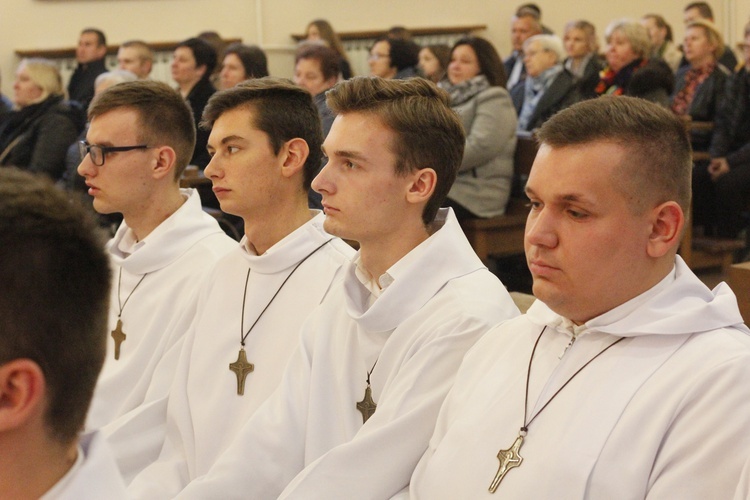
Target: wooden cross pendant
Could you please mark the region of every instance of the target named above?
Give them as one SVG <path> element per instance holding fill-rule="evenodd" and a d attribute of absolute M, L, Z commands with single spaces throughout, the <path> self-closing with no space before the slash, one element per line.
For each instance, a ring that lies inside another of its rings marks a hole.
<path fill-rule="evenodd" d="M 115 330 L 111 331 L 111 336 L 115 343 L 114 359 L 119 360 L 120 355 L 120 351 L 122 342 L 126 340 L 126 334 L 122 330 L 122 322 L 119 317 L 117 323 Z"/>
<path fill-rule="evenodd" d="M 244 348 L 241 348 L 239 352 L 237 361 L 229 364 L 229 369 L 235 373 L 237 378 L 237 395 L 243 395 L 244 393 L 245 380 L 248 374 L 254 371 L 254 365 L 248 362 Z"/>
<path fill-rule="evenodd" d="M 377 405 L 372 398 L 372 393 L 370 385 L 368 384 L 365 391 L 365 394 L 362 401 L 356 403 L 357 410 L 361 412 L 363 419 L 363 424 L 376 412 Z"/>
<path fill-rule="evenodd" d="M 489 488 L 489 493 L 494 493 L 502 480 L 509 470 L 520 466 L 523 460 L 519 453 L 520 448 L 523 443 L 523 435 L 519 435 L 511 447 L 505 450 L 500 450 L 497 456 L 500 462 L 498 471 Z"/>

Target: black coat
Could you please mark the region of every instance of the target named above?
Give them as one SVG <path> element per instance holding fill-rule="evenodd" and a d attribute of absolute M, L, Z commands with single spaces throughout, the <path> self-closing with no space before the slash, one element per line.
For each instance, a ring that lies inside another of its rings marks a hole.
<path fill-rule="evenodd" d="M 203 111 L 209 99 L 216 91 L 208 78 L 203 78 L 192 88 L 186 99 L 190 105 L 193 115 L 197 130 L 196 135 L 196 144 L 190 164 L 198 166 L 201 170 L 205 168 L 211 160 L 206 148 L 210 132 L 203 130 L 199 127 Z"/>
<path fill-rule="evenodd" d="M 725 89 L 731 73 L 719 63 L 713 71 L 696 89 L 694 96 L 688 112 L 693 121 L 712 122 L 714 121 L 721 106 L 725 93 Z M 708 148 L 711 138 L 711 132 L 700 131 L 693 133 L 691 140 L 694 149 L 704 151 Z M 676 75 L 676 83 L 672 99 L 685 87 L 685 76 L 691 67 L 687 66 L 679 69 Z"/>
<path fill-rule="evenodd" d="M 107 71 L 105 64 L 105 59 L 99 60 L 84 64 L 78 64 L 74 72 L 71 76 L 68 86 L 68 95 L 70 100 L 78 102 L 85 111 L 94 96 L 96 78 L 101 74 Z"/>
<path fill-rule="evenodd" d="M 723 101 L 715 118 L 715 126 L 709 150 L 712 158 L 726 157 L 730 167 L 750 164 L 750 75 L 747 68 L 743 68 L 729 79 L 726 85 Z"/>
<path fill-rule="evenodd" d="M 606 64 L 598 55 L 594 54 L 589 60 L 586 65 L 582 77 L 577 81 L 578 93 L 582 99 L 587 99 L 597 97 L 595 89 L 599 82 L 600 78 L 600 73 Z"/>
<path fill-rule="evenodd" d="M 42 102 L 30 105 L 20 110 L 8 113 L 0 126 L 0 165 L 14 166 L 33 172 L 43 173 L 55 180 L 60 179 L 65 169 L 65 158 L 68 147 L 75 141 L 85 125 L 85 113 L 77 103 L 63 101 L 62 96 L 50 96 Z"/>
<path fill-rule="evenodd" d="M 540 127 L 544 122 L 557 112 L 579 101 L 580 98 L 574 77 L 569 71 L 563 69 L 555 78 L 542 95 L 537 104 L 527 126 L 526 130 L 530 131 Z M 525 85 L 516 85 L 511 91 L 511 97 L 515 108 L 519 117 L 525 100 Z"/>

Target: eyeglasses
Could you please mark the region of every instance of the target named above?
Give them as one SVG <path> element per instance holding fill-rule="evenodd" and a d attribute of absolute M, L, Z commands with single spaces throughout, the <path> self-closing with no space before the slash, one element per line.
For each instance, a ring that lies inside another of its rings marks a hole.
<path fill-rule="evenodd" d="M 112 152 L 123 152 L 140 149 L 150 149 L 149 145 L 121 146 L 110 146 L 92 145 L 85 141 L 79 141 L 78 144 L 79 151 L 82 161 L 88 153 L 93 164 L 97 166 L 103 166 L 105 161 L 106 154 Z"/>

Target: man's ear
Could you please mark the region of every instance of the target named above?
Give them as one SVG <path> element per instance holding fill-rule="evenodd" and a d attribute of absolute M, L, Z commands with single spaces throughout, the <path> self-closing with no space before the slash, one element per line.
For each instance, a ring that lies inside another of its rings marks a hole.
<path fill-rule="evenodd" d="M 45 401 L 46 385 L 44 374 L 37 363 L 29 359 L 22 358 L 10 361 L 0 366 L 0 432 L 8 431 L 23 426 L 34 418 L 41 411 Z"/>
<path fill-rule="evenodd" d="M 153 168 L 153 175 L 155 179 L 161 179 L 168 175 L 173 177 L 176 159 L 176 153 L 173 148 L 166 146 L 161 146 L 157 148 L 157 153 L 156 162 Z"/>
<path fill-rule="evenodd" d="M 426 204 L 434 192 L 437 181 L 437 175 L 434 169 L 430 168 L 424 168 L 410 174 L 411 178 L 407 193 L 407 201 L 411 203 L 421 203 Z"/>
<path fill-rule="evenodd" d="M 281 172 L 283 177 L 290 178 L 304 168 L 306 162 L 309 155 L 309 146 L 306 141 L 300 138 L 293 138 L 285 143 L 280 152 L 282 163 L 282 168 Z"/>
<path fill-rule="evenodd" d="M 679 246 L 685 222 L 684 214 L 679 204 L 673 201 L 669 201 L 663 203 L 652 209 L 651 214 L 651 233 L 649 237 L 647 251 L 648 255 L 652 257 L 660 257 L 668 253 L 670 250 Z"/>

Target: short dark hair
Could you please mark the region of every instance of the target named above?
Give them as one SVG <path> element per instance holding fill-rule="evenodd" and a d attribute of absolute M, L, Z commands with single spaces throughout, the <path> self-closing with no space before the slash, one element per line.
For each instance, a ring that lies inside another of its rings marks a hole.
<path fill-rule="evenodd" d="M 425 226 L 432 222 L 455 180 L 463 156 L 465 136 L 461 121 L 450 107 L 450 99 L 447 93 L 426 80 L 419 78 L 403 80 L 388 80 L 380 78 L 358 77 L 339 83 L 326 93 L 328 107 L 337 115 L 355 112 L 372 114 L 380 120 L 382 124 L 394 132 L 396 139 L 390 146 L 396 158 L 395 172 L 402 176 L 411 171 L 428 167 L 434 169 L 437 175 L 437 181 L 435 191 L 425 207 L 422 216 Z"/>
<path fill-rule="evenodd" d="M 120 48 L 133 48 L 137 49 L 138 53 L 140 59 L 144 60 L 153 61 L 154 57 L 153 51 L 149 45 L 145 42 L 141 40 L 129 40 L 120 44 Z"/>
<path fill-rule="evenodd" d="M 650 207 L 651 203 L 661 203 L 672 200 L 678 203 L 685 214 L 689 213 L 691 193 L 691 175 L 692 169 L 691 148 L 685 124 L 667 109 L 642 99 L 622 96 L 603 96 L 573 105 L 550 118 L 537 132 L 539 142 L 554 148 L 570 146 L 579 146 L 595 142 L 608 142 L 620 145 L 628 151 L 627 160 L 620 167 L 624 172 L 620 179 L 611 181 L 623 186 L 626 196 L 631 199 L 634 212 L 639 213 Z"/>
<path fill-rule="evenodd" d="M 301 45 L 296 54 L 295 60 L 295 64 L 302 59 L 316 60 L 319 63 L 321 72 L 325 81 L 333 78 L 337 78 L 341 71 L 340 66 L 340 57 L 333 49 L 321 44 L 306 43 Z"/>
<path fill-rule="evenodd" d="M 540 7 L 536 4 L 532 3 L 527 3 L 519 6 L 516 11 L 516 16 L 521 16 L 525 14 L 529 14 L 534 17 L 538 20 L 541 20 L 541 11 Z"/>
<path fill-rule="evenodd" d="M 100 29 L 94 28 L 86 28 L 81 31 L 81 35 L 86 34 L 95 34 L 97 38 L 97 46 L 106 46 L 106 37 L 104 33 Z"/>
<path fill-rule="evenodd" d="M 203 76 L 204 79 L 208 79 L 213 72 L 217 64 L 217 54 L 215 49 L 206 41 L 200 38 L 192 37 L 177 44 L 176 48 L 183 47 L 190 49 L 196 62 L 196 67 L 204 66 L 206 67 L 206 71 Z"/>
<path fill-rule="evenodd" d="M 210 130 L 215 122 L 224 112 L 243 107 L 252 109 L 254 118 L 253 125 L 267 135 L 274 154 L 278 154 L 284 143 L 296 138 L 303 139 L 308 144 L 309 154 L 304 166 L 303 187 L 307 192 L 314 177 L 320 168 L 322 156 L 321 148 L 323 139 L 319 114 L 308 91 L 293 84 L 290 80 L 270 77 L 244 81 L 232 88 L 217 92 L 211 97 L 203 111 L 203 118 L 200 125 L 203 129 Z"/>
<path fill-rule="evenodd" d="M 104 242 L 90 215 L 79 204 L 71 203 L 65 194 L 44 178 L 12 168 L 2 168 L 0 172 L 0 313 L 0 365 L 16 359 L 30 359 L 41 368 L 46 381 L 44 421 L 51 438 L 63 444 L 73 443 L 83 426 L 97 379 L 105 358 L 106 348 L 110 279 L 109 261 L 104 251 Z"/>
<path fill-rule="evenodd" d="M 386 34 L 390 39 L 400 39 L 410 41 L 413 39 L 411 32 L 407 28 L 403 26 L 393 26 L 389 28 Z"/>
<path fill-rule="evenodd" d="M 136 128 L 141 142 L 154 146 L 168 145 L 176 152 L 175 173 L 175 180 L 179 179 L 192 157 L 196 139 L 196 130 L 192 112 L 180 94 L 166 83 L 146 80 L 116 84 L 95 97 L 89 107 L 88 114 L 89 121 L 110 111 L 121 108 L 135 110 L 140 118 Z"/>
<path fill-rule="evenodd" d="M 697 9 L 702 18 L 713 20 L 714 17 L 712 9 L 708 3 L 704 2 L 692 2 L 685 6 L 683 12 L 693 9 Z"/>
<path fill-rule="evenodd" d="M 491 42 L 483 38 L 479 37 L 470 36 L 462 38 L 455 42 L 451 50 L 451 55 L 458 46 L 465 45 L 471 46 L 477 57 L 480 68 L 480 74 L 484 75 L 491 86 L 505 87 L 507 82 L 507 76 L 502 62 L 499 55 Z"/>
<path fill-rule="evenodd" d="M 389 45 L 389 52 L 390 66 L 395 68 L 400 71 L 409 67 L 415 67 L 419 61 L 419 56 L 420 46 L 413 42 L 401 39 L 389 38 L 386 36 L 381 36 L 375 40 L 375 43 L 385 40 Z"/>
<path fill-rule="evenodd" d="M 224 51 L 224 57 L 230 54 L 236 55 L 242 63 L 245 73 L 248 78 L 261 78 L 269 75 L 267 61 L 267 57 L 264 51 L 259 47 L 254 45 L 250 46 L 237 42 L 229 45 Z"/>

